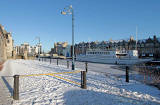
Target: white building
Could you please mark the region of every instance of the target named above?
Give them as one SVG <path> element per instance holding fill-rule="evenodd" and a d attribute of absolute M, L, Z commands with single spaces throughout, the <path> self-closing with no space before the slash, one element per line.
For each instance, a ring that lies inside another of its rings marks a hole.
<path fill-rule="evenodd" d="M 63 49 L 63 55 L 66 57 L 70 57 L 71 55 L 71 47 L 72 46 L 68 45 Z"/>
<path fill-rule="evenodd" d="M 15 45 L 16 55 L 22 55 L 20 56 L 24 55 L 24 52 L 27 51 L 28 56 L 34 56 L 40 54 L 41 54 L 42 50 L 41 52 L 42 46 L 43 45 L 30 46 L 29 43 L 23 43 L 25 44 L 21 44 L 20 46 L 16 46 Z"/>
<path fill-rule="evenodd" d="M 53 55 L 58 54 L 56 55 L 61 56 L 70 57 L 71 55 L 71 46 L 67 44 L 69 43 L 67 42 L 56 42 L 58 43 L 54 43 L 54 48 L 51 49 L 51 55 L 55 54 Z"/>

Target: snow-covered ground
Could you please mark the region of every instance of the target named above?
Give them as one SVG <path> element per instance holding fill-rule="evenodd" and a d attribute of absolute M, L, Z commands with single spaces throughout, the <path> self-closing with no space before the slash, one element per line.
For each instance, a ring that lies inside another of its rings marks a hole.
<path fill-rule="evenodd" d="M 101 70 L 101 72 L 97 72 L 89 71 L 87 74 L 87 89 L 81 89 L 79 85 L 72 83 L 67 82 L 63 80 L 59 79 L 54 76 L 50 75 L 32 76 L 24 77 L 20 77 L 20 100 L 16 101 L 13 102 L 14 105 L 125 105 L 135 105 L 139 104 L 146 105 L 155 105 L 160 104 L 160 92 L 157 88 L 145 85 L 133 80 L 130 80 L 130 83 L 126 83 L 124 78 L 119 78 L 116 76 L 112 75 L 112 68 L 110 68 L 110 65 L 108 65 L 107 73 L 105 73 L 105 70 Z M 8 61 L 7 61 L 10 67 L 10 72 L 12 76 L 16 74 L 20 75 L 39 74 L 49 73 L 62 72 L 70 72 L 71 70 L 66 68 L 66 66 L 62 65 L 57 66 L 55 63 L 49 64 L 49 62 L 41 62 L 34 60 L 10 60 Z M 80 83 L 80 79 L 81 79 L 80 73 L 75 73 L 71 74 L 58 74 L 55 76 L 59 76 Z M 109 75 L 105 75 L 109 72 L 108 71 L 110 71 Z M 95 69 L 96 68 L 96 64 L 94 64 Z M 81 69 L 77 68 L 75 69 L 79 70 Z M 118 73 L 120 71 L 118 70 L 117 70 Z M 114 69 L 115 71 L 116 72 L 116 69 Z"/>

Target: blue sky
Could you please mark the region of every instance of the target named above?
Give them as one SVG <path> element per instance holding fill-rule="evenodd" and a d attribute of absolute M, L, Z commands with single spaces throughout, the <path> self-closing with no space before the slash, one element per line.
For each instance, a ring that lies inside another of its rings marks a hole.
<path fill-rule="evenodd" d="M 151 37 L 156 34 L 160 38 L 160 12 L 159 14 L 160 8 L 160 0 L 1 0 L 0 3 L 1 4 L 0 9 L 1 10 L 0 17 L 0 23 L 4 26 L 6 30 L 12 33 L 14 39 L 15 45 L 18 45 L 25 42 L 29 42 L 32 45 L 36 44 L 39 40 L 35 40 L 36 35 L 40 37 L 43 45 L 43 50 L 48 51 L 54 44 L 54 42 L 62 41 L 66 41 L 71 43 L 72 27 L 72 23 L 71 16 L 67 16 L 61 15 L 61 10 L 66 7 L 72 4 L 75 12 L 75 41 L 76 43 L 84 41 L 99 41 L 113 39 L 113 40 L 124 39 L 128 39 L 131 35 L 135 37 L 136 30 L 136 26 L 138 26 L 138 39 L 148 38 L 150 35 Z"/>

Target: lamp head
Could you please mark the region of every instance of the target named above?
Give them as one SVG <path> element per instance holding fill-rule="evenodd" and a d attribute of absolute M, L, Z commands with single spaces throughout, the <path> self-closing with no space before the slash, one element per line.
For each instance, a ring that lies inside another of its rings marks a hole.
<path fill-rule="evenodd" d="M 72 9 L 72 5 L 70 5 L 69 8 Z"/>
<path fill-rule="evenodd" d="M 62 15 L 66 15 L 66 12 L 62 11 L 61 13 Z"/>

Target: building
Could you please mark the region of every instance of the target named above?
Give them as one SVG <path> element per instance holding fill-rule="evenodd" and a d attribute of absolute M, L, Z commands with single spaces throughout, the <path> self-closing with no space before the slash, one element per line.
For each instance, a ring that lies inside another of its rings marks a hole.
<path fill-rule="evenodd" d="M 11 58 L 13 55 L 13 42 L 15 41 L 13 41 L 11 33 L 7 33 L 6 36 L 6 48 L 7 58 Z"/>
<path fill-rule="evenodd" d="M 160 38 L 157 38 L 155 34 L 152 39 L 151 37 L 150 39 L 150 36 L 148 39 L 140 41 L 138 41 L 138 49 L 140 57 L 154 57 L 156 59 L 160 58 Z"/>
<path fill-rule="evenodd" d="M 38 55 L 42 53 L 42 45 L 40 44 L 39 46 L 39 44 L 35 46 L 30 46 L 29 43 L 24 43 L 19 46 L 15 46 L 14 48 L 16 52 L 16 55 L 23 56 L 25 52 L 26 51 L 27 51 L 27 55 L 30 56 L 34 56 Z"/>
<path fill-rule="evenodd" d="M 70 57 L 71 55 L 71 46 L 67 44 L 69 43 L 67 42 L 56 42 L 58 43 L 54 43 L 54 48 L 51 48 L 51 52 L 50 53 L 51 55 L 56 54 L 59 56 L 61 56 Z"/>
<path fill-rule="evenodd" d="M 116 40 L 105 41 L 97 42 L 99 41 L 88 42 L 84 43 L 86 42 L 80 42 L 82 43 L 75 44 L 75 54 L 77 55 L 82 54 L 86 54 L 86 50 L 91 49 L 95 49 L 110 50 L 114 50 L 119 49 L 119 50 L 123 49 L 128 50 L 133 50 L 137 49 L 139 53 L 139 57 L 152 57 L 156 59 L 160 58 L 160 38 L 157 38 L 155 34 L 152 39 L 151 37 L 150 39 L 150 36 L 148 39 L 138 40 L 137 43 L 137 47 L 136 45 L 136 41 L 131 35 L 130 39 L 126 40 L 120 40 L 116 41 Z"/>
<path fill-rule="evenodd" d="M 13 53 L 13 42 L 15 41 L 13 41 L 11 33 L 7 32 L 1 24 L 0 27 L 0 61 L 4 61 L 12 57 Z"/>

